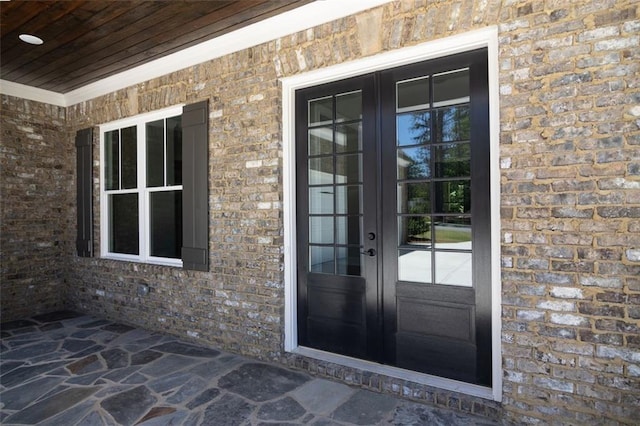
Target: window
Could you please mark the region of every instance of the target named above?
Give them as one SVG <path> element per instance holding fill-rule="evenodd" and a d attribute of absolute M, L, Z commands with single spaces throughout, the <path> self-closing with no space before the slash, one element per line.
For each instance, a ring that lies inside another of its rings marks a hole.
<path fill-rule="evenodd" d="M 102 257 L 181 266 L 181 250 L 183 245 L 182 176 L 183 165 L 182 152 L 182 106 L 139 116 L 101 126 L 101 225 Z"/>

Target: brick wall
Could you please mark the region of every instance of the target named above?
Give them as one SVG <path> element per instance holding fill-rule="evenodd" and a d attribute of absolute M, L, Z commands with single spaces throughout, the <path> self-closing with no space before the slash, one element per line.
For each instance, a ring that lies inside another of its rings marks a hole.
<path fill-rule="evenodd" d="M 495 417 L 502 415 L 498 404 L 300 357 L 282 355 L 284 316 L 281 122 L 279 78 L 491 25 L 499 27 L 500 159 L 501 180 L 504 414 L 507 421 L 536 424 L 633 424 L 640 416 L 640 191 L 640 59 L 640 6 L 634 1 L 406 1 L 400 1 L 248 49 L 67 108 L 67 123 L 73 130 L 184 102 L 210 99 L 210 273 L 186 272 L 178 269 L 105 260 L 72 258 L 68 277 L 72 290 L 69 300 L 77 308 L 259 358 L 278 360 L 356 385 Z M 152 289 L 146 297 L 137 295 L 141 283 Z M 95 211 L 99 212 L 97 166 Z"/>
<path fill-rule="evenodd" d="M 3 95 L 1 99 L 0 127 L 1 131 L 0 153 L 0 301 L 2 322 L 64 308 L 66 301 L 65 264 L 71 253 L 74 243 L 70 228 L 75 222 L 75 189 L 74 172 L 75 160 L 73 146 L 65 132 L 65 109 Z"/>
<path fill-rule="evenodd" d="M 640 264 L 637 250 L 640 245 L 640 148 L 639 117 L 640 25 L 637 2 L 606 1 L 592 2 L 557 2 L 518 3 L 501 11 L 500 35 L 502 218 L 504 404 L 514 413 L 533 423 L 540 419 L 553 423 L 633 423 L 640 418 L 639 340 Z"/>

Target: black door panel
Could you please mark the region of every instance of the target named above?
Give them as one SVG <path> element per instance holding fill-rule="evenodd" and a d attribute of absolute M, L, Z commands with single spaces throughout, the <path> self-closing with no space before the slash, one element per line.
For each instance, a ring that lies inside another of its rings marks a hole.
<path fill-rule="evenodd" d="M 298 227 L 298 336 L 301 345 L 476 384 L 491 385 L 491 312 L 488 85 L 486 49 L 374 73 L 296 92 L 297 223 Z"/>

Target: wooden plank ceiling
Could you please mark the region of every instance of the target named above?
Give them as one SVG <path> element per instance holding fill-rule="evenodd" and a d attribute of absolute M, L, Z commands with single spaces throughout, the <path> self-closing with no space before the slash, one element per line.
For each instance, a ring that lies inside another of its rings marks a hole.
<path fill-rule="evenodd" d="M 65 93 L 188 47 L 313 1 L 309 0 L 231 0 L 103 1 L 68 0 L 64 1 L 13 1 L 0 1 L 0 79 L 61 93 Z M 44 44 L 37 46 L 24 43 L 17 36 L 26 33 L 44 39 Z"/>

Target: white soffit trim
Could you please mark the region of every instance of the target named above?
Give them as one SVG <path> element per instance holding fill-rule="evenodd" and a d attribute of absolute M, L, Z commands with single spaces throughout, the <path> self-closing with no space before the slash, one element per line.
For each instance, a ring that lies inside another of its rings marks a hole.
<path fill-rule="evenodd" d="M 4 80 L 0 80 L 0 93 L 7 95 L 24 99 L 31 100 L 63 107 L 67 107 L 65 96 L 64 94 L 41 89 L 17 83 Z"/>
<path fill-rule="evenodd" d="M 44 90 L 0 80 L 0 93 L 60 106 L 70 106 L 155 78 L 235 52 L 332 21 L 387 3 L 393 0 L 323 0 L 313 2 L 253 24 L 240 29 L 139 66 L 132 69 L 87 85 L 64 94 Z"/>

